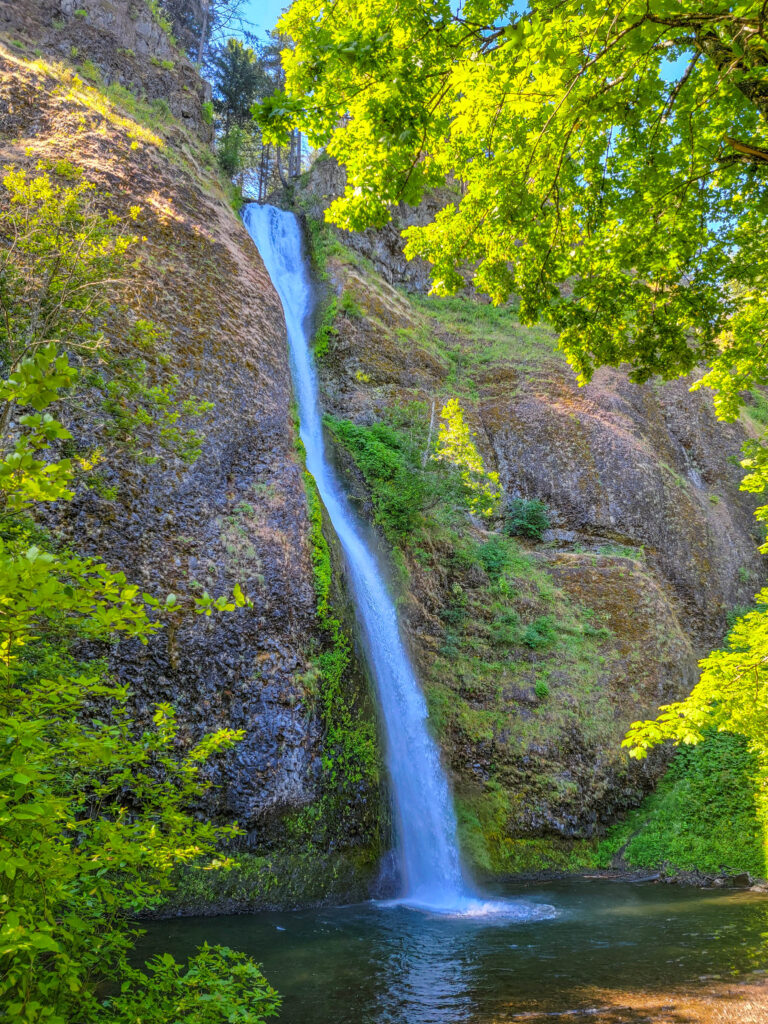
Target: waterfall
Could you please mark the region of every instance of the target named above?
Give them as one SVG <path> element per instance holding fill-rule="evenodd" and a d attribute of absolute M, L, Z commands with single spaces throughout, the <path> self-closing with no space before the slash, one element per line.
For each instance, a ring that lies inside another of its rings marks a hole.
<path fill-rule="evenodd" d="M 384 726 L 387 763 L 395 808 L 397 847 L 404 889 L 400 902 L 440 912 L 470 914 L 489 912 L 495 905 L 473 898 L 463 874 L 458 848 L 456 822 L 448 783 L 440 762 L 438 749 L 428 730 L 426 705 L 400 634 L 396 610 L 377 561 L 362 532 L 338 478 L 326 455 L 316 375 L 309 337 L 313 292 L 304 256 L 300 229 L 294 214 L 268 206 L 252 204 L 244 209 L 243 220 L 259 251 L 282 303 L 286 323 L 292 375 L 299 415 L 300 435 L 306 450 L 306 465 L 314 480 L 345 555 L 356 612 L 376 688 Z"/>

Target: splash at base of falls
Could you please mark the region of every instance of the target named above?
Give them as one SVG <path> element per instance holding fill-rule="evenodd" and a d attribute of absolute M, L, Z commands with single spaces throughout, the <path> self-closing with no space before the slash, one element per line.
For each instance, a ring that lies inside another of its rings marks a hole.
<path fill-rule="evenodd" d="M 485 924 L 493 923 L 504 924 L 511 922 L 523 923 L 550 920 L 558 916 L 556 908 L 548 904 L 538 904 L 523 900 L 488 900 L 481 897 L 466 897 L 455 900 L 449 905 L 436 904 L 426 901 L 421 903 L 417 898 L 403 897 L 384 901 L 374 901 L 375 905 L 383 909 L 400 908 L 424 913 L 442 918 L 456 918 L 466 922 L 476 920 Z"/>

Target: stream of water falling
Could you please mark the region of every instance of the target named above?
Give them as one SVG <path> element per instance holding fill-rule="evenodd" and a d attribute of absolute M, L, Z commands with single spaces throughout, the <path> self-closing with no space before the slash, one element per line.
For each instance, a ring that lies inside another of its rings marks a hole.
<path fill-rule="evenodd" d="M 398 902 L 441 913 L 482 916 L 499 913 L 520 919 L 552 916 L 552 908 L 520 901 L 489 902 L 475 896 L 464 874 L 458 850 L 456 823 L 449 788 L 436 745 L 427 728 L 427 707 L 401 637 L 396 610 L 375 555 L 367 543 L 336 474 L 326 455 L 316 375 L 310 344 L 313 291 L 304 255 L 300 228 L 294 214 L 269 206 L 251 204 L 244 209 L 243 220 L 259 251 L 282 303 L 286 322 L 292 375 L 307 468 L 311 472 L 345 556 L 358 620 L 375 683 L 385 731 L 386 760 L 395 804 L 397 847 L 404 890 Z"/>

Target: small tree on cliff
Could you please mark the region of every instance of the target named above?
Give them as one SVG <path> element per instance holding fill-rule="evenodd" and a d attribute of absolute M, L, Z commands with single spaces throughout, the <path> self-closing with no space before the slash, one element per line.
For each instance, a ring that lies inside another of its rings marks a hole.
<path fill-rule="evenodd" d="M 548 320 L 559 332 L 561 347 L 582 383 L 600 366 L 629 363 L 633 380 L 683 375 L 706 362 L 708 369 L 696 386 L 712 387 L 719 417 L 736 418 L 745 388 L 768 383 L 768 244 L 768 17 L 760 0 L 723 4 L 714 0 L 630 0 L 617 6 L 597 0 L 544 0 L 523 10 L 508 0 L 467 0 L 458 8 L 447 0 L 331 0 L 320 7 L 312 0 L 297 0 L 279 24 L 295 45 L 285 53 L 286 91 L 263 102 L 256 120 L 276 140 L 298 125 L 347 168 L 347 191 L 327 210 L 328 219 L 349 230 L 384 224 L 397 201 L 418 202 L 427 188 L 450 181 L 457 197 L 427 225 L 408 228 L 406 253 L 432 262 L 434 293 L 454 292 L 468 276 L 497 303 L 517 294 L 523 321 Z M 768 617 L 755 611 L 739 625 L 728 653 L 706 661 L 702 683 L 689 700 L 666 710 L 658 722 L 636 726 L 629 739 L 636 756 L 663 739 L 695 743 L 705 722 L 744 732 L 763 753 L 768 745 L 762 722 L 768 699 Z M 768 482 L 768 449 L 755 440 L 745 450 L 746 490 L 762 491 Z"/>
<path fill-rule="evenodd" d="M 225 135 L 234 126 L 241 128 L 251 123 L 251 108 L 256 100 L 269 94 L 274 87 L 260 56 L 253 48 L 246 46 L 240 39 L 230 38 L 224 46 L 217 50 L 211 61 L 214 74 L 214 107 L 222 119 Z"/>

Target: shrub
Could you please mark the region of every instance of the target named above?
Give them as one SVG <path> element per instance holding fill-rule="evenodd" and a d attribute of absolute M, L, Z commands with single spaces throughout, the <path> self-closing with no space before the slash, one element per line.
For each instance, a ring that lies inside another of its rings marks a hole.
<path fill-rule="evenodd" d="M 550 526 L 550 520 L 549 511 L 546 503 L 538 499 L 513 498 L 508 504 L 505 517 L 505 532 L 511 536 L 521 536 L 535 540 L 541 540 L 543 534 Z"/>
<path fill-rule="evenodd" d="M 495 536 L 478 546 L 477 553 L 480 562 L 491 580 L 496 580 L 508 565 L 509 561 L 509 554 L 506 543 L 499 537 Z"/>
<path fill-rule="evenodd" d="M 520 640 L 520 629 L 519 616 L 513 608 L 506 608 L 491 623 L 489 631 L 491 641 L 495 644 L 503 646 L 512 646 Z"/>
<path fill-rule="evenodd" d="M 556 633 L 553 622 L 549 616 L 541 616 L 528 625 L 521 636 L 520 642 L 524 645 L 532 649 L 542 649 L 551 645 L 556 639 Z"/>

